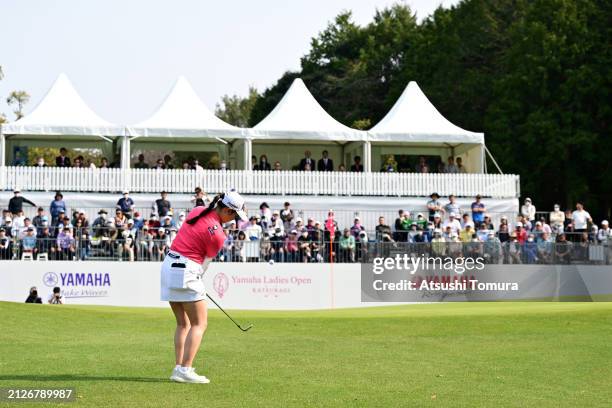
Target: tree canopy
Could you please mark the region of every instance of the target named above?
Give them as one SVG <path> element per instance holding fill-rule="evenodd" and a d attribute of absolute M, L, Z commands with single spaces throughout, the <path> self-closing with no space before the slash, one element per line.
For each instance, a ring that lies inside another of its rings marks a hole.
<path fill-rule="evenodd" d="M 550 209 L 555 201 L 568 208 L 580 200 L 594 213 L 609 217 L 612 204 L 612 169 L 608 157 L 612 147 L 610 94 L 612 61 L 610 49 L 612 2 L 601 0 L 465 0 L 450 8 L 440 8 L 420 23 L 407 5 L 399 4 L 377 11 L 372 22 L 362 27 L 354 23 L 350 12 L 343 12 L 314 38 L 298 72 L 287 72 L 272 86 L 256 97 L 248 122 L 250 126 L 255 125 L 271 111 L 296 77 L 301 77 L 322 106 L 339 121 L 349 126 L 375 125 L 389 110 L 409 81 L 415 80 L 440 112 L 459 127 L 484 132 L 487 145 L 505 172 L 520 174 L 523 195 L 532 197 L 540 210 Z"/>

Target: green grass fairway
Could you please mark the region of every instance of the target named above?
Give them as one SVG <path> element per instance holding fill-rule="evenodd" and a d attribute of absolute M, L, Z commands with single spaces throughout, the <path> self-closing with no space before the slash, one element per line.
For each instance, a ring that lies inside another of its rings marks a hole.
<path fill-rule="evenodd" d="M 408 407 L 413 406 L 486 407 L 609 407 L 612 400 L 612 303 L 479 303 L 412 305 L 397 307 L 308 312 L 233 312 L 238 320 L 256 324 L 250 332 L 242 333 L 220 312 L 211 312 L 208 330 L 195 366 L 212 380 L 210 385 L 175 384 L 167 379 L 174 365 L 172 339 L 174 323 L 170 310 L 133 308 L 31 305 L 0 302 L 0 387 L 76 387 L 78 401 L 64 406 L 108 407 L 113 406 L 152 407 L 320 407 L 327 406 Z M 21 407 L 41 404 L 10 404 Z"/>

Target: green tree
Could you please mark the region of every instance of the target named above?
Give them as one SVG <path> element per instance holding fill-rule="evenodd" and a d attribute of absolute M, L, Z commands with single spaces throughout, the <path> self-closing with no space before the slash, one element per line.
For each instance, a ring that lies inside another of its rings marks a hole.
<path fill-rule="evenodd" d="M 257 89 L 253 87 L 249 87 L 248 95 L 243 98 L 236 95 L 231 96 L 225 95 L 222 98 L 221 104 L 217 104 L 215 110 L 216 116 L 228 123 L 240 127 L 247 127 L 248 125 L 252 110 L 259 96 Z"/>
<path fill-rule="evenodd" d="M 27 92 L 22 90 L 23 91 L 12 91 L 6 100 L 7 104 L 10 105 L 17 104 L 17 108 L 14 111 L 17 121 L 23 117 L 23 109 L 24 105 L 28 103 L 30 96 Z"/>

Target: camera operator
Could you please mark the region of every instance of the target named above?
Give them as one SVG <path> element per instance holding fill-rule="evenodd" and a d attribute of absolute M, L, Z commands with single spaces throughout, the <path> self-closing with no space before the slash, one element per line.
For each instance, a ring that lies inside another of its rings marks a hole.
<path fill-rule="evenodd" d="M 53 287 L 53 292 L 50 296 L 48 300 L 49 305 L 50 304 L 64 304 L 64 300 L 63 296 L 61 296 L 59 287 Z"/>
<path fill-rule="evenodd" d="M 42 304 L 42 299 L 38 295 L 37 288 L 33 286 L 30 289 L 29 295 L 26 300 L 25 303 L 33 303 Z"/>

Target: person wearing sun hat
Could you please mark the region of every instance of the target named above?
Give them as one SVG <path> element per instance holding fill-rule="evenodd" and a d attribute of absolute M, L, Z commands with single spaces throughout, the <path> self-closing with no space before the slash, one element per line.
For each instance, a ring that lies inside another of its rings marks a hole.
<path fill-rule="evenodd" d="M 172 381 L 184 383 L 210 383 L 209 379 L 202 375 L 198 375 L 192 365 L 207 325 L 207 305 L 205 301 L 206 291 L 203 281 L 203 276 L 209 264 L 217 255 L 222 248 L 226 238 L 223 225 L 237 218 L 247 221 L 244 198 L 234 190 L 216 195 L 207 208 L 200 206 L 190 211 L 173 241 L 161 267 L 161 300 L 169 302 L 177 323 L 174 339 L 176 365 L 170 377 Z"/>

